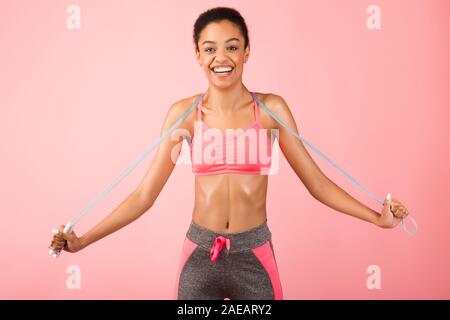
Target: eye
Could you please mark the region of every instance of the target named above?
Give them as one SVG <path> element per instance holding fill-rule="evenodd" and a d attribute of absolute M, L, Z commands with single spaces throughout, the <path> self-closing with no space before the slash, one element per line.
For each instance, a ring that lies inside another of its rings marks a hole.
<path fill-rule="evenodd" d="M 231 50 L 231 51 L 235 51 L 238 50 L 238 47 L 234 46 L 231 46 L 227 48 Z M 210 50 L 214 50 L 216 49 L 212 48 L 209 47 L 204 50 L 204 51 L 210 53 L 208 52 L 213 52 Z"/>

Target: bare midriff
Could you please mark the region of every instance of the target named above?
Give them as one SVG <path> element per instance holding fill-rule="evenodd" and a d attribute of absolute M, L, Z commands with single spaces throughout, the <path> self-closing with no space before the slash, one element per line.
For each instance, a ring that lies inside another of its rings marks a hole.
<path fill-rule="evenodd" d="M 255 227 L 262 224 L 267 220 L 266 209 L 266 199 L 268 179 L 268 175 L 250 174 L 241 174 L 226 173 L 220 174 L 195 176 L 195 200 L 192 218 L 194 223 L 218 233 L 239 233 Z"/>

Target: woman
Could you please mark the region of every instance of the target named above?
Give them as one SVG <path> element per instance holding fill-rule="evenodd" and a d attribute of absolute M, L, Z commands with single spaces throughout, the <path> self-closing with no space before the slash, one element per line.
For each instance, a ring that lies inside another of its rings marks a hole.
<path fill-rule="evenodd" d="M 281 150 L 292 168 L 314 198 L 336 210 L 366 221 L 383 228 L 394 228 L 407 214 L 406 208 L 396 199 L 386 200 L 381 215 L 367 207 L 353 198 L 324 175 L 298 139 L 259 108 L 256 96 L 292 129 L 298 132 L 295 121 L 285 101 L 279 95 L 250 92 L 242 82 L 243 68 L 249 57 L 250 50 L 247 26 L 240 13 L 231 8 L 217 7 L 200 14 L 194 26 L 194 40 L 197 60 L 208 80 L 209 86 L 206 92 L 176 102 L 169 109 L 162 128 L 163 133 L 199 98 L 200 103 L 181 125 L 179 129 L 190 133 L 192 169 L 195 175 L 195 200 L 191 223 L 185 237 L 173 298 L 184 299 L 283 299 L 282 291 L 269 228 L 267 224 L 266 199 L 272 142 L 266 130 L 276 130 Z M 50 249 L 62 248 L 68 252 L 76 252 L 132 222 L 151 208 L 174 168 L 177 159 L 171 158 L 173 148 L 178 158 L 181 143 L 166 138 L 161 144 L 142 182 L 112 213 L 81 237 L 77 237 L 75 233 L 63 234 L 64 224 L 53 239 Z M 234 144 L 236 135 L 228 134 L 239 128 L 246 128 L 237 132 L 249 139 L 251 144 Z M 250 153 L 255 144 L 260 152 L 256 162 Z"/>

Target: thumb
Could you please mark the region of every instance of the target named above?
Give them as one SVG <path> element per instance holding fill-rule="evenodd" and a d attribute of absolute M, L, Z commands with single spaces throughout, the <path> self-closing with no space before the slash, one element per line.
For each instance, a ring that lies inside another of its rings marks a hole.
<path fill-rule="evenodd" d="M 388 212 L 390 211 L 391 201 L 392 203 L 392 198 L 390 193 L 388 193 L 384 202 L 384 206 L 383 210 L 384 212 Z"/>
<path fill-rule="evenodd" d="M 76 235 L 73 229 L 72 231 L 71 229 L 70 233 L 64 233 L 63 231 L 62 236 L 65 240 L 67 240 L 71 241 L 78 237 Z"/>
<path fill-rule="evenodd" d="M 59 234 L 63 239 L 68 240 L 73 240 L 76 236 L 76 235 L 73 229 L 72 231 L 71 229 L 70 233 L 65 233 L 64 231 L 65 225 L 61 225 L 58 231 L 59 231 Z"/>

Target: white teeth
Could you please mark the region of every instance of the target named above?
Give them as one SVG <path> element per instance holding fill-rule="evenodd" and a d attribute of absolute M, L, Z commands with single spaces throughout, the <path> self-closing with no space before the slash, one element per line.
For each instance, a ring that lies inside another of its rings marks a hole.
<path fill-rule="evenodd" d="M 227 72 L 232 70 L 233 68 L 231 66 L 228 66 L 224 67 L 214 67 L 213 70 L 215 72 Z"/>

